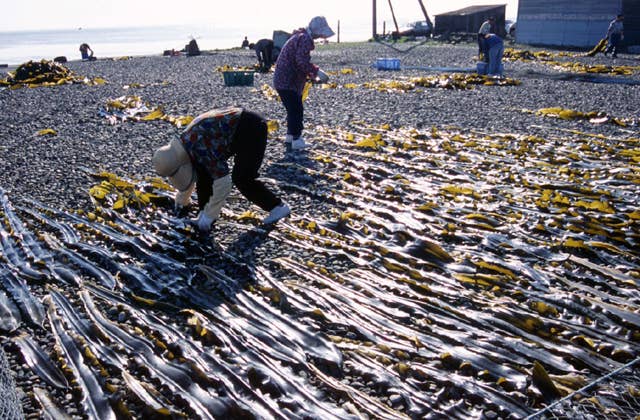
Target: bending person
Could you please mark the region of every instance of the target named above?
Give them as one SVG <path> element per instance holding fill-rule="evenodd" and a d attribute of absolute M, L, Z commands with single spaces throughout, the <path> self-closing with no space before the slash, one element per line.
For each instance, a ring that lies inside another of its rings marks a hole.
<path fill-rule="evenodd" d="M 502 59 L 504 51 L 504 46 L 502 38 L 495 34 L 491 33 L 485 35 L 485 44 L 487 52 L 488 58 L 488 67 L 487 71 L 488 75 L 493 76 L 502 76 Z"/>
<path fill-rule="evenodd" d="M 261 39 L 252 45 L 255 52 L 258 60 L 259 70 L 261 72 L 267 73 L 270 69 L 273 64 L 273 54 L 274 42 L 270 39 Z"/>
<path fill-rule="evenodd" d="M 199 213 L 196 223 L 200 231 L 207 232 L 218 218 L 231 189 L 233 183 L 247 199 L 269 213 L 263 221 L 266 224 L 274 223 L 290 214 L 289 206 L 268 189 L 258 178 L 266 147 L 267 137 L 267 123 L 259 114 L 239 108 L 228 108 L 211 110 L 195 118 L 187 127 L 178 139 L 174 139 L 168 144 L 155 151 L 153 158 L 154 169 L 161 176 L 168 177 L 168 182 L 178 190 L 175 197 L 176 212 L 181 213 L 184 208 L 189 205 L 192 192 L 196 188 Z M 227 160 L 234 156 L 234 166 L 230 175 Z"/>

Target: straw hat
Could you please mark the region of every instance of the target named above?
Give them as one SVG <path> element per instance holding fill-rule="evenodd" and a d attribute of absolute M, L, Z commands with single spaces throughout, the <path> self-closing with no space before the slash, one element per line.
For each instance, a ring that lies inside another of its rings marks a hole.
<path fill-rule="evenodd" d="M 333 36 L 335 33 L 329 26 L 324 16 L 316 16 L 311 20 L 309 24 L 308 29 L 312 37 L 318 37 L 327 38 Z"/>
<path fill-rule="evenodd" d="M 186 190 L 194 181 L 194 171 L 189 157 L 179 139 L 174 139 L 167 145 L 163 146 L 156 150 L 153 156 L 153 163 L 155 169 L 159 176 L 167 177 L 170 184 L 180 191 Z"/>

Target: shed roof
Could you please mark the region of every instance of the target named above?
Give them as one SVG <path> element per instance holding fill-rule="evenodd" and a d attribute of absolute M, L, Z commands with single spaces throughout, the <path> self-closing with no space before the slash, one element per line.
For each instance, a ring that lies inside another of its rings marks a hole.
<path fill-rule="evenodd" d="M 483 5 L 471 6 L 461 9 L 440 14 L 435 16 L 443 16 L 454 15 L 456 16 L 469 15 L 486 12 L 499 8 L 503 8 L 506 7 L 506 4 L 495 4 L 493 5 Z"/>

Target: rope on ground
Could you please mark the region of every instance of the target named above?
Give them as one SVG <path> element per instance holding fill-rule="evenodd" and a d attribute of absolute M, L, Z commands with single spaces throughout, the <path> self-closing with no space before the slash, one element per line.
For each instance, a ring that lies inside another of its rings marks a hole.
<path fill-rule="evenodd" d="M 640 375 L 638 368 L 640 364 L 640 356 L 632 361 L 605 375 L 577 390 L 537 412 L 529 416 L 524 420 L 579 418 L 605 419 L 614 414 L 620 419 L 636 419 L 635 415 L 640 411 L 640 400 L 638 386 Z"/>
<path fill-rule="evenodd" d="M 428 42 L 429 38 L 424 38 L 426 39 L 418 44 L 413 45 L 406 49 L 402 49 L 395 47 L 395 45 L 384 42 L 377 38 L 376 37 L 375 42 L 388 47 L 398 52 L 402 53 L 406 53 L 410 51 L 419 46 L 423 45 Z"/>

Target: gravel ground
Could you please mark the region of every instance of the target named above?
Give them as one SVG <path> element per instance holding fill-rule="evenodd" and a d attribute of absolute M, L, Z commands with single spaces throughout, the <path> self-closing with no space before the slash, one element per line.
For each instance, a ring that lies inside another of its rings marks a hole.
<path fill-rule="evenodd" d="M 104 170 L 126 178 L 152 176 L 151 153 L 182 130 L 164 121 L 111 124 L 97 113 L 109 100 L 124 95 L 138 95 L 152 106 L 161 106 L 167 115 L 195 115 L 213 108 L 237 105 L 260 112 L 281 125 L 268 144 L 263 171 L 270 184 L 288 199 L 295 216 L 307 220 L 326 219 L 340 197 L 331 196 L 328 181 L 313 179 L 314 162 L 284 155 L 285 111 L 278 101 L 268 99 L 259 89 L 272 83 L 272 74 L 256 74 L 253 87 L 225 87 L 219 66 L 252 66 L 256 59 L 250 50 L 212 51 L 197 57 L 135 57 L 130 59 L 67 63 L 67 67 L 82 77 L 106 79 L 107 84 L 91 86 L 83 84 L 0 90 L 0 161 L 3 165 L 0 186 L 12 202 L 33 199 L 59 210 L 93 209 L 88 191 L 97 181 L 88 174 Z M 612 124 L 588 125 L 589 133 L 617 137 L 638 137 L 640 70 L 629 76 L 593 76 L 586 82 L 585 76 L 567 73 L 537 61 L 505 62 L 505 76 L 522 82 L 517 86 L 477 86 L 470 90 L 424 89 L 420 92 L 386 92 L 360 87 L 356 89 L 314 87 L 305 105 L 305 122 L 314 151 L 323 151 L 323 131 L 314 127 L 337 128 L 364 124 L 375 127 L 387 124 L 394 129 L 460 129 L 477 133 L 509 133 L 547 137 L 561 136 L 571 130 L 585 131 L 585 121 L 549 119 L 524 111 L 556 106 L 581 111 L 599 111 L 611 116 L 636 121 L 627 127 Z M 469 70 L 475 67 L 476 44 L 448 44 L 432 42 L 422 45 L 405 42 L 391 47 L 375 43 L 319 46 L 311 59 L 331 74 L 338 86 L 438 74 L 455 69 Z M 375 375 L 359 372 L 357 363 L 346 364 L 344 383 L 399 413 L 417 418 L 426 414 L 421 397 L 406 397 L 399 381 L 377 382 Z M 252 256 L 256 266 L 272 268 L 274 279 L 286 271 L 271 261 L 274 257 L 287 256 L 346 274 L 355 264 L 329 252 L 319 255 L 311 245 L 307 249 L 286 247 L 297 227 L 292 222 L 287 233 L 261 245 Z M 14 346 L 9 345 L 9 359 L 21 389 L 26 414 L 35 419 L 42 414 L 30 393 L 43 382 L 24 364 Z M 452 412 L 461 418 L 471 412 L 453 407 L 465 386 L 452 385 L 448 378 L 441 382 L 424 381 L 432 404 L 450 405 Z M 238 225 L 232 222 L 214 229 L 222 244 L 242 256 L 253 246 L 252 237 L 237 237 Z M 76 390 L 48 390 L 55 404 L 75 419 L 88 416 Z M 112 320 L 144 327 L 146 318 L 135 318 L 132 310 L 116 299 L 113 303 L 100 305 L 100 311 Z M 588 65 L 605 64 L 638 66 L 637 58 L 626 54 L 614 61 L 601 55 L 597 57 L 560 57 L 558 61 L 577 61 Z M 341 331 L 342 325 L 321 322 L 322 317 L 314 312 L 324 333 L 344 337 L 344 354 L 348 354 L 350 340 L 365 340 L 356 334 L 357 330 Z M 340 398 L 339 385 L 332 389 L 330 380 L 323 380 L 323 395 L 316 394 L 321 409 L 323 399 L 348 412 L 352 409 Z M 381 232 L 402 245 L 404 231 L 396 231 L 396 225 L 386 226 L 385 214 L 377 209 L 369 214 Z M 406 70 L 395 72 L 379 71 L 372 66 L 377 57 L 398 57 Z M 51 355 L 54 339 L 48 329 L 25 329 Z M 363 170 L 362 179 L 383 182 L 386 168 L 375 163 Z M 234 190 L 227 211 L 239 213 L 250 207 Z M 31 292 L 40 299 L 51 292 L 45 284 L 31 284 Z M 503 407 L 486 405 L 483 418 L 498 418 Z M 262 387 L 251 369 L 248 380 L 266 394 L 271 392 L 265 380 Z M 130 396 L 121 396 L 128 401 L 133 418 L 143 413 Z M 430 392 L 442 384 L 455 388 L 449 394 Z M 469 245 L 462 236 L 448 244 L 463 249 Z M 294 318 L 296 313 L 278 299 L 280 311 Z M 75 306 L 82 307 L 70 286 L 65 293 Z M 37 131 L 48 128 L 56 130 L 56 136 L 38 136 Z M 528 398 L 501 384 L 516 401 Z M 123 380 L 108 368 L 114 378 L 110 386 L 120 388 Z M 135 366 L 129 370 L 145 378 L 145 366 Z M 290 262 L 288 274 L 297 270 L 303 269 Z M 360 202 L 366 202 L 366 191 L 358 191 Z M 278 283 L 272 290 L 262 292 L 272 299 Z M 309 283 L 328 281 L 316 275 Z M 141 86 L 128 89 L 123 88 L 134 83 Z M 442 365 L 454 358 L 449 353 Z M 474 305 L 460 297 L 461 304 Z M 117 245 L 112 257 L 119 257 Z M 187 407 L 184 412 L 197 418 Z M 383 281 L 372 275 L 370 281 Z M 379 360 L 389 359 L 382 352 Z M 403 162 L 412 171 L 411 162 Z M 184 402 L 178 397 L 173 404 Z M 355 285 L 358 281 L 346 275 Z M 395 189 L 384 190 L 392 195 Z"/>
<path fill-rule="evenodd" d="M 217 67 L 225 65 L 250 67 L 255 61 L 252 51 L 233 50 L 215 52 L 197 57 L 138 57 L 125 61 L 69 62 L 68 67 L 81 76 L 106 78 L 108 84 L 100 86 L 69 85 L 52 88 L 6 90 L 0 93 L 0 117 L 3 128 L 0 159 L 3 163 L 3 187 L 11 193 L 23 194 L 61 207 L 81 207 L 86 204 L 86 174 L 79 168 L 100 168 L 120 174 L 152 174 L 150 162 L 152 151 L 178 133 L 179 129 L 165 123 L 110 125 L 96 113 L 108 100 L 128 93 L 138 95 L 151 104 L 162 106 L 168 115 L 195 115 L 215 107 L 238 105 L 263 113 L 268 119 L 284 122 L 285 114 L 282 106 L 249 88 L 226 88 Z M 537 62 L 506 62 L 505 75 L 523 81 L 520 87 L 482 87 L 471 90 L 430 89 L 424 94 L 382 94 L 374 90 L 327 89 L 313 95 L 306 104 L 305 125 L 345 125 L 352 120 L 362 120 L 374 124 L 420 127 L 451 125 L 495 132 L 533 132 L 532 125 L 544 125 L 538 117 L 521 112 L 522 108 L 534 110 L 545 107 L 558 106 L 581 111 L 603 111 L 615 117 L 637 117 L 639 86 L 558 80 L 558 71 Z M 404 53 L 376 43 L 322 46 L 313 53 L 313 61 L 330 72 L 352 67 L 356 74 L 334 76 L 336 83 L 362 83 L 378 79 L 428 75 L 435 72 L 423 70 L 410 70 L 399 72 L 381 72 L 372 67 L 377 57 L 399 57 L 403 66 L 470 69 L 475 66 L 475 45 L 428 44 L 415 47 Z M 578 59 L 587 64 L 611 64 L 611 60 L 601 56 Z M 54 128 L 59 134 L 51 139 L 34 136 L 42 128 Z M 257 74 L 254 87 L 272 83 L 272 74 Z M 633 56 L 622 56 L 614 63 L 618 65 L 638 65 Z M 122 87 L 134 83 L 148 86 L 126 92 Z M 267 150 L 268 157 L 282 152 L 278 144 Z M 559 124 L 571 129 L 577 123 L 569 121 Z M 399 44 L 399 48 L 409 49 L 411 44 Z M 635 72 L 633 79 L 640 81 L 640 72 Z"/>

